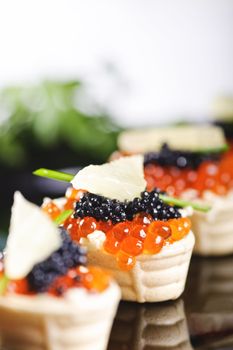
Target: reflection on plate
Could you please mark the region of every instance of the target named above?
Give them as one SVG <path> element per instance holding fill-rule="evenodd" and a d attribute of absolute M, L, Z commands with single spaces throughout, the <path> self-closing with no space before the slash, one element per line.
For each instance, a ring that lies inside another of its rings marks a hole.
<path fill-rule="evenodd" d="M 188 291 L 188 296 L 187 301 L 192 299 L 192 303 L 186 303 L 186 308 L 188 311 L 188 323 L 191 337 L 195 345 L 208 342 L 209 346 L 213 343 L 216 344 L 218 340 L 221 340 L 221 346 L 233 345 L 233 260 L 231 256 L 226 258 L 217 259 L 197 259 L 194 264 L 191 265 L 189 283 L 187 287 Z"/>
<path fill-rule="evenodd" d="M 189 337 L 184 309 L 184 305 L 182 300 L 177 300 L 177 301 L 155 304 L 143 304 L 145 305 L 123 302 L 121 303 L 114 323 L 111 335 L 108 349 L 113 350 L 191 350 L 192 348 L 189 341 Z"/>

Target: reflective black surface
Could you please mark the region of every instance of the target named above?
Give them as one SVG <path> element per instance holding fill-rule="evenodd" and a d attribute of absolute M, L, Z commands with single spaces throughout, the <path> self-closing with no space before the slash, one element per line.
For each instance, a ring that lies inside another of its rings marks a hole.
<path fill-rule="evenodd" d="M 214 349 L 223 350 L 228 350 L 233 349 L 233 257 L 221 258 L 200 258 L 194 257 L 192 260 L 187 282 L 186 290 L 182 297 L 176 301 L 154 304 L 141 304 L 121 302 L 113 327 L 108 348 L 108 350 L 181 350 L 198 349 L 209 350 Z"/>

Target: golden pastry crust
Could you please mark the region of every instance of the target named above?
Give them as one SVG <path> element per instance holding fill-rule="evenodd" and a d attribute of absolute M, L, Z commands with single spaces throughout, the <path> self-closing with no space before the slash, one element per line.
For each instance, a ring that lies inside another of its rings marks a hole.
<path fill-rule="evenodd" d="M 56 298 L 48 295 L 40 296 L 30 296 L 12 295 L 0 298 L 0 344 L 14 350 L 38 350 L 36 349 L 60 350 L 64 349 L 69 350 L 106 350 L 109 335 L 120 297 L 120 292 L 118 286 L 113 282 L 106 291 L 102 293 L 92 295 L 83 290 L 70 290 L 65 298 Z"/>
<path fill-rule="evenodd" d="M 184 289 L 191 256 L 194 244 L 194 236 L 191 231 L 185 238 L 170 245 L 163 247 L 160 253 L 152 255 L 140 255 L 137 257 L 136 264 L 132 270 L 128 271 L 120 270 L 116 262 L 115 256 L 107 253 L 102 250 L 91 250 L 88 254 L 88 263 L 99 266 L 110 270 L 113 276 L 121 287 L 123 300 L 136 301 L 141 303 L 146 302 L 158 302 L 167 300 L 176 299 L 182 294 Z"/>

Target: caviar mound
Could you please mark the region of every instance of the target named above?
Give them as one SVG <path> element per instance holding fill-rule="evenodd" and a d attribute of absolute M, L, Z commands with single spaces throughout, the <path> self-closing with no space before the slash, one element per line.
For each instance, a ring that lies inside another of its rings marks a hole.
<path fill-rule="evenodd" d="M 223 153 L 219 154 L 217 158 L 203 158 L 199 165 L 193 168 L 187 159 L 181 159 L 185 166 L 182 168 L 178 166 L 176 158 L 172 159 L 168 157 L 164 163 L 157 161 L 153 155 L 146 155 L 146 160 L 144 170 L 148 190 L 158 187 L 172 196 L 180 197 L 184 199 L 194 199 L 199 198 L 203 203 L 206 202 L 213 208 L 208 212 L 204 214 L 194 210 L 191 220 L 196 239 L 196 243 L 194 248 L 194 252 L 203 256 L 221 256 L 231 254 L 233 250 L 232 226 L 233 222 L 232 214 L 233 208 L 233 146 L 229 143 L 229 150 Z"/>
<path fill-rule="evenodd" d="M 144 155 L 144 165 L 153 163 L 157 164 L 161 166 L 173 166 L 182 169 L 189 168 L 194 169 L 198 168 L 203 161 L 214 161 L 219 160 L 221 154 L 218 152 L 205 153 L 186 151 L 172 150 L 165 142 L 161 148 L 160 152 L 149 152 Z"/>
<path fill-rule="evenodd" d="M 158 253 L 175 242 L 180 240 L 189 234 L 191 227 L 190 219 L 181 217 L 181 213 L 178 208 L 164 203 L 159 196 L 161 192 L 157 189 L 150 192 L 146 191 L 142 192 L 140 198 L 133 199 L 135 200 L 122 202 L 84 191 L 80 197 L 76 190 L 68 190 L 66 194 L 66 204 L 71 200 L 76 201 L 75 211 L 63 224 L 73 240 L 83 245 L 87 245 L 89 249 L 101 250 L 113 256 L 120 270 L 129 271 L 133 269 L 136 263 L 138 256 L 145 255 L 151 256 Z"/>
<path fill-rule="evenodd" d="M 64 227 L 69 233 L 73 240 L 79 243 L 88 245 L 93 240 L 97 240 L 96 249 L 102 249 L 107 253 L 113 255 L 120 269 L 127 271 L 132 270 L 136 262 L 136 257 L 142 254 L 146 254 L 151 255 L 159 253 L 164 247 L 184 238 L 189 232 L 191 228 L 191 223 L 189 218 L 182 218 L 179 209 L 164 203 L 159 197 L 160 191 L 156 189 L 150 192 L 146 191 L 142 192 L 140 198 L 136 198 L 132 201 L 128 201 L 122 202 L 86 192 L 85 191 L 76 203 L 74 214 L 64 222 Z M 73 197 L 73 191 L 68 191 L 67 196 L 67 202 Z M 100 243 L 99 232 L 102 234 Z M 74 197 L 76 199 L 77 192 Z M 96 233 L 98 237 L 94 237 Z"/>
<path fill-rule="evenodd" d="M 87 260 L 86 255 L 86 250 L 82 247 L 76 244 L 70 237 L 64 229 L 61 229 L 62 245 L 59 249 L 52 254 L 49 258 L 44 261 L 40 263 L 35 265 L 32 270 L 27 277 L 30 288 L 32 291 L 41 293 L 47 291 L 52 282 L 59 276 L 66 274 L 68 270 L 75 267 L 79 265 L 86 265 Z"/>
<path fill-rule="evenodd" d="M 8 295 L 16 294 L 27 295 L 35 295 L 38 293 L 46 293 L 58 297 L 64 296 L 64 294 L 73 288 L 83 288 L 88 292 L 100 293 L 106 290 L 110 285 L 111 279 L 108 272 L 97 267 L 91 266 L 86 267 L 87 260 L 86 249 L 76 243 L 64 229 L 60 228 L 60 232 L 62 239 L 62 245 L 58 250 L 53 253 L 44 261 L 35 265 L 28 275 L 24 278 L 16 280 L 9 280 L 5 294 Z M 2 267 L 0 273 L 4 275 L 4 260 L 1 260 L 1 265 Z"/>
<path fill-rule="evenodd" d="M 177 208 L 168 205 L 163 202 L 159 197 L 160 190 L 155 189 L 151 192 L 145 191 L 141 193 L 141 198 L 136 198 L 132 201 L 121 202 L 117 200 L 112 200 L 108 198 L 90 193 L 87 192 L 83 194 L 82 198 L 76 203 L 74 217 L 77 218 L 92 217 L 98 220 L 106 221 L 110 220 L 113 224 L 129 220 L 131 222 L 136 214 L 144 212 L 151 215 L 154 220 L 163 220 L 165 221 L 169 219 L 182 217 Z"/>
<path fill-rule="evenodd" d="M 136 214 L 132 221 L 126 221 L 114 224 L 110 222 L 98 221 L 91 217 L 84 217 L 83 219 L 72 217 L 70 217 L 64 225 L 71 236 L 74 240 L 83 244 L 88 243 L 92 235 L 99 231 L 104 235 L 103 245 L 98 246 L 105 251 L 105 252 L 114 256 L 120 269 L 127 271 L 132 269 L 135 265 L 136 261 L 136 257 L 142 254 L 151 255 L 159 253 L 164 247 L 182 239 L 187 236 L 191 229 L 191 222 L 189 218 L 184 218 L 170 219 L 166 221 L 158 220 L 154 220 L 151 215 L 144 213 Z"/>
<path fill-rule="evenodd" d="M 221 155 L 220 159 L 204 159 L 197 168 L 188 167 L 180 168 L 176 165 L 168 164 L 168 159 L 166 165 L 162 165 L 155 161 L 146 163 L 144 169 L 145 176 L 147 183 L 147 189 L 151 190 L 155 187 L 159 187 L 162 191 L 166 191 L 170 195 L 180 196 L 187 190 L 195 190 L 196 196 L 201 198 L 207 189 L 208 190 L 216 194 L 222 196 L 226 195 L 229 191 L 233 189 L 233 153 L 231 150 Z M 186 160 L 184 159 L 182 161 L 185 165 Z"/>

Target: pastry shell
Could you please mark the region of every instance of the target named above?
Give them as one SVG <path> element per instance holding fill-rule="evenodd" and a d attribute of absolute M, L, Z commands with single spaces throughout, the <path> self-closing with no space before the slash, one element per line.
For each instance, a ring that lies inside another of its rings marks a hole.
<path fill-rule="evenodd" d="M 194 244 L 194 236 L 191 230 L 186 237 L 169 245 L 164 246 L 159 253 L 152 255 L 139 255 L 136 259 L 136 263 L 133 269 L 129 271 L 123 271 L 118 268 L 115 256 L 107 253 L 102 250 L 89 250 L 88 255 L 88 263 L 102 267 L 111 271 L 113 276 L 121 288 L 123 300 L 136 301 L 141 303 L 146 302 L 159 302 L 178 298 L 183 293 L 192 252 Z"/>
<path fill-rule="evenodd" d="M 195 211 L 191 218 L 192 224 L 192 228 L 195 235 L 196 243 L 195 241 L 194 253 L 205 256 L 220 256 L 229 254 L 233 253 L 233 197 L 232 195 L 228 197 L 221 196 L 216 196 L 212 203 L 212 209 L 208 213 L 204 213 Z"/>
<path fill-rule="evenodd" d="M 46 295 L 40 296 L 28 296 L 14 295 L 4 296 L 0 298 L 0 346 L 15 350 L 91 350 L 106 350 L 110 332 L 120 297 L 120 290 L 116 284 L 112 283 L 105 292 L 97 294 L 92 294 L 88 293 L 84 290 L 80 293 L 73 289 L 69 297 L 58 298 Z"/>

